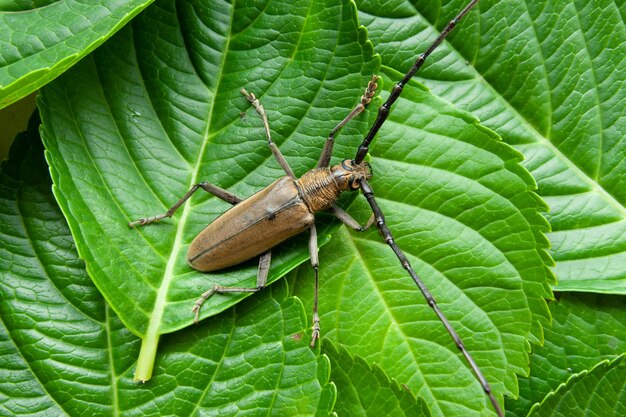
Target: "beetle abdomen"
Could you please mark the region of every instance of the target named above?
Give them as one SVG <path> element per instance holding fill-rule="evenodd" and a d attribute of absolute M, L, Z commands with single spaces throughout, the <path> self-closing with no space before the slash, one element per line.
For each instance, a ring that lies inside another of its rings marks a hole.
<path fill-rule="evenodd" d="M 292 178 L 283 177 L 249 198 L 231 208 L 206 227 L 192 242 L 188 251 L 188 262 L 193 268 L 203 272 L 214 271 L 238 264 L 263 253 L 289 238 L 309 228 L 314 221 L 314 217 L 300 196 Z"/>

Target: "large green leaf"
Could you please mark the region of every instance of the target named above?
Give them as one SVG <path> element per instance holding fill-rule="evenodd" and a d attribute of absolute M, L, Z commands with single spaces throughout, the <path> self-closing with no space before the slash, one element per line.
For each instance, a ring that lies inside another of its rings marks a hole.
<path fill-rule="evenodd" d="M 552 227 L 549 237 L 552 244 L 551 254 L 556 261 L 557 289 L 626 294 L 626 143 L 624 136 L 626 121 L 626 42 L 625 7 L 623 3 L 610 1 L 483 1 L 479 3 L 480 14 L 472 31 L 452 35 L 453 53 L 443 46 L 418 77 L 437 94 L 477 115 L 485 125 L 497 131 L 507 143 L 512 144 L 525 155 L 524 165 L 531 171 L 539 186 L 539 193 L 551 208 L 547 216 Z M 443 27 L 465 0 L 446 1 L 440 10 L 428 1 L 389 0 L 383 8 L 378 1 L 358 0 L 359 16 L 385 66 L 406 72 L 414 59 L 416 50 L 429 43 L 436 30 Z"/>
<path fill-rule="evenodd" d="M 177 330 L 193 322 L 192 306 L 201 293 L 215 284 L 254 287 L 256 279 L 255 261 L 225 272 L 202 274 L 192 270 L 186 263 L 186 247 L 202 228 L 229 207 L 224 201 L 197 194 L 173 219 L 137 230 L 129 230 L 127 223 L 140 217 L 162 213 L 196 183 L 205 179 L 245 198 L 283 174 L 267 146 L 260 118 L 252 111 L 239 90 L 244 87 L 258 95 L 267 110 L 274 139 L 298 176 L 314 165 L 328 133 L 358 101 L 377 64 L 363 30 L 357 28 L 355 6 L 347 1 L 242 3 L 208 5 L 201 1 L 180 2 L 158 1 L 98 51 L 43 90 L 40 102 L 44 124 L 44 137 L 56 195 L 92 279 L 124 323 L 144 340 L 137 379 L 148 379 L 159 335 Z M 304 237 L 273 251 L 270 283 L 309 257 Z M 346 129 L 336 149 L 338 155 L 351 154 L 365 125 L 362 117 Z M 215 296 L 202 308 L 202 317 L 215 314 L 238 302 L 244 295 Z"/>
<path fill-rule="evenodd" d="M 326 135 L 357 101 L 378 63 L 356 22 L 356 9 L 349 2 L 278 2 L 206 6 L 198 2 L 159 1 L 87 59 L 45 89 L 40 101 L 44 122 L 44 135 L 56 196 L 92 278 L 123 322 L 143 340 L 138 379 L 147 379 L 159 336 L 192 323 L 190 308 L 200 292 L 215 284 L 255 286 L 256 262 L 214 274 L 199 274 L 187 266 L 185 252 L 193 236 L 228 207 L 225 202 L 197 195 L 171 220 L 139 230 L 129 230 L 125 223 L 142 216 L 163 213 L 196 182 L 204 179 L 246 197 L 283 174 L 266 147 L 259 119 L 238 92 L 242 86 L 258 94 L 268 113 L 274 138 L 298 175 L 314 166 Z M 374 186 L 400 245 L 404 248 L 492 384 L 497 398 L 517 391 L 515 374 L 526 371 L 528 340 L 541 340 L 541 323 L 548 322 L 544 297 L 550 297 L 543 232 L 548 225 L 538 212 L 546 207 L 532 192 L 533 178 L 518 164 L 522 156 L 500 141 L 494 133 L 479 126 L 475 117 L 455 109 L 412 82 L 396 106 L 373 154 Z M 321 308 L 323 331 L 350 351 L 380 365 L 385 372 L 425 398 L 435 414 L 484 415 L 492 410 L 475 378 L 390 251 L 373 230 L 359 239 L 342 232 L 321 261 L 324 269 Z M 274 254 L 270 282 L 307 259 L 306 236 L 279 247 Z M 351 157 L 366 126 L 362 116 L 343 131 L 334 155 Z M 203 308 L 203 317 L 225 310 L 244 295 L 214 296 Z M 388 90 L 401 74 L 386 69 L 384 85 Z M 311 280 L 295 283 L 299 294 L 310 290 Z M 355 206 L 355 214 L 364 221 L 369 215 Z M 464 30 L 470 33 L 476 28 L 469 21 Z"/>
<path fill-rule="evenodd" d="M 548 282 L 549 274 L 543 262 L 545 242 L 537 232 L 548 227 L 537 210 L 543 206 L 530 190 L 533 178 L 519 167 L 519 154 L 477 123 L 475 118 L 448 105 L 417 86 L 409 84 L 389 117 L 389 122 L 381 131 L 371 162 L 375 175 L 372 184 L 396 240 L 428 287 L 478 363 L 498 397 L 518 394 L 515 373 L 526 373 L 528 339 L 533 339 L 532 332 L 540 330 L 538 323 L 548 323 L 548 312 L 543 298 L 549 296 Z M 374 230 L 363 235 L 342 230 L 320 253 L 321 265 L 320 314 L 325 335 L 351 352 L 379 365 L 384 371 L 409 387 L 426 400 L 434 415 L 485 415 L 491 407 L 475 377 L 456 347 L 390 249 Z M 313 290 L 310 269 L 301 268 L 291 285 L 297 295 L 310 304 Z M 361 200 L 349 210 L 362 219 L 367 219 L 368 210 Z M 394 79 L 400 75 L 386 69 Z M 392 83 L 385 77 L 385 84 L 391 89 Z"/>
<path fill-rule="evenodd" d="M 0 1 L 0 51 L 0 108 L 5 106 L 29 94 L 61 74 L 102 43 L 153 1 L 151 0 L 113 0 L 97 3 L 78 0 L 54 1 L 49 0 L 29 1 L 12 1 Z"/>
<path fill-rule="evenodd" d="M 83 262 L 79 259 L 67 225 L 52 195 L 49 175 L 35 127 L 32 133 L 16 140 L 10 160 L 3 164 L 0 174 L 0 363 L 0 415 L 58 416 L 96 415 L 100 416 L 191 415 L 223 416 L 266 415 L 278 416 L 291 415 L 328 416 L 334 399 L 334 388 L 329 382 L 329 360 L 312 352 L 303 334 L 308 326 L 302 304 L 294 298 L 288 298 L 286 286 L 278 285 L 209 322 L 164 337 L 155 378 L 147 384 L 133 383 L 133 372 L 140 345 L 138 338 L 128 331 L 100 295 L 86 273 Z"/>

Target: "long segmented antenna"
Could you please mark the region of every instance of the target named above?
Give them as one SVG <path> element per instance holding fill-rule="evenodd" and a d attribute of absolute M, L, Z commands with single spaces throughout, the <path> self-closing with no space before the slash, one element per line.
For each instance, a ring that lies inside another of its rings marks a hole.
<path fill-rule="evenodd" d="M 505 417 L 503 412 L 493 393 L 489 384 L 472 356 L 466 348 L 460 337 L 438 306 L 436 301 L 426 286 L 413 269 L 406 256 L 396 243 L 390 230 L 386 224 L 384 216 L 374 197 L 374 193 L 370 185 L 365 179 L 361 179 L 360 183 L 362 191 L 374 214 L 376 223 L 385 241 L 391 248 L 396 255 L 403 267 L 409 274 L 414 281 L 428 303 L 444 326 L 458 348 L 468 363 L 499 417 Z M 421 67 L 428 56 L 435 50 L 466 14 L 477 4 L 479 0 L 472 0 L 445 28 L 427 50 L 419 56 L 414 64 L 401 80 L 394 87 L 386 102 L 379 108 L 377 117 L 370 130 L 358 149 L 354 162 L 358 164 L 362 162 L 368 152 L 370 144 L 389 114 L 391 107 L 399 97 L 405 85 Z"/>
<path fill-rule="evenodd" d="M 386 224 L 384 216 L 374 197 L 374 193 L 371 187 L 367 181 L 363 179 L 360 182 L 361 188 L 374 214 L 376 224 L 382 234 L 385 241 L 391 248 L 398 258 L 403 267 L 409 274 L 416 284 L 426 300 L 428 304 L 434 311 L 467 361 L 493 406 L 499 417 L 504 417 L 504 414 L 493 393 L 489 384 L 475 361 L 465 346 L 457 332 L 454 329 L 444 314 L 439 308 L 435 299 L 421 279 L 415 272 L 412 267 L 406 256 L 396 243 L 390 230 Z"/>
<path fill-rule="evenodd" d="M 426 59 L 443 41 L 446 37 L 457 25 L 460 21 L 478 2 L 478 0 L 472 0 L 455 18 L 450 21 L 434 42 L 430 45 L 426 51 L 419 55 L 419 56 L 411 68 L 399 82 L 394 87 L 390 95 L 384 104 L 379 108 L 377 117 L 364 140 L 359 147 L 354 160 L 355 164 L 360 164 L 368 153 L 370 144 L 382 125 L 388 117 L 391 107 L 399 97 L 402 92 L 404 87 L 415 74 L 422 66 Z"/>

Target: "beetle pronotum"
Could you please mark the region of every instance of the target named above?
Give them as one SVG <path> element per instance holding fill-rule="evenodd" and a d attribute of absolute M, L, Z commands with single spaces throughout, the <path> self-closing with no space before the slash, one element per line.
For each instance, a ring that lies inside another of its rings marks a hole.
<path fill-rule="evenodd" d="M 377 85 L 377 76 L 372 77 L 359 103 L 330 133 L 323 148 L 316 167 L 298 179 L 272 139 L 267 116 L 263 107 L 254 94 L 243 89 L 242 93 L 262 119 L 267 140 L 271 151 L 286 175 L 247 199 L 242 199 L 223 189 L 207 182 L 197 183 L 164 214 L 143 218 L 129 223 L 130 228 L 156 222 L 169 217 L 200 188 L 234 206 L 207 226 L 191 243 L 188 253 L 188 262 L 194 268 L 203 272 L 219 270 L 259 256 L 259 264 L 256 286 L 251 288 L 215 286 L 202 294 L 193 307 L 196 322 L 202 304 L 215 293 L 255 292 L 265 288 L 271 259 L 271 249 L 289 238 L 306 230 L 310 231 L 309 248 L 311 261 L 315 274 L 311 347 L 320 336 L 320 322 L 318 312 L 319 261 L 314 212 L 328 211 L 346 225 L 357 231 L 362 231 L 375 223 L 386 242 L 397 256 L 402 266 L 409 274 L 466 359 L 498 415 L 504 415 L 487 381 L 475 361 L 423 282 L 414 271 L 405 255 L 395 242 L 392 233 L 386 225 L 384 216 L 374 197 L 374 193 L 368 181 L 372 176 L 371 168 L 364 159 L 368 152 L 370 144 L 387 118 L 391 107 L 400 95 L 405 85 L 421 67 L 427 58 L 441 43 L 467 13 L 474 7 L 478 0 L 471 0 L 467 6 L 448 24 L 432 44 L 417 59 L 411 68 L 394 87 L 384 104 L 379 108 L 377 117 L 352 160 L 345 159 L 340 164 L 330 167 L 335 134 L 348 122 L 363 111 L 373 98 Z M 340 194 L 345 191 L 353 191 L 361 189 L 373 212 L 369 221 L 363 226 L 335 204 Z"/>

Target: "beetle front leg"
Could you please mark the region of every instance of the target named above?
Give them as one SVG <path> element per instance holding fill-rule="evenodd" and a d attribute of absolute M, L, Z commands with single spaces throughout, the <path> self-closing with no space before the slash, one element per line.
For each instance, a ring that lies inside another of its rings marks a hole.
<path fill-rule="evenodd" d="M 185 203 L 197 190 L 202 189 L 207 192 L 233 205 L 238 203 L 243 200 L 228 191 L 207 182 L 196 183 L 177 203 L 168 209 L 166 213 L 150 217 L 142 218 L 128 223 L 128 227 L 132 228 L 157 222 L 165 218 L 171 217 L 181 205 Z"/>
<path fill-rule="evenodd" d="M 373 212 L 366 224 L 362 226 L 349 214 L 344 210 L 337 206 L 333 205 L 332 207 L 327 210 L 343 223 L 357 232 L 361 232 L 366 230 L 375 223 L 375 216 Z"/>
<path fill-rule="evenodd" d="M 271 138 L 271 132 L 270 132 L 268 119 L 266 114 L 264 108 L 254 94 L 249 92 L 242 88 L 241 92 L 255 109 L 262 119 L 267 140 L 271 151 L 278 163 L 289 177 L 296 179 L 295 174 L 278 148 Z"/>
<path fill-rule="evenodd" d="M 378 87 L 377 82 L 380 77 L 376 75 L 373 75 L 366 88 L 364 93 L 361 97 L 361 100 L 349 114 L 331 130 L 325 144 L 317 164 L 317 168 L 326 167 L 329 165 L 334 145 L 335 134 L 345 125 L 351 120 L 365 110 L 366 106 L 370 103 L 375 94 L 376 88 Z"/>
<path fill-rule="evenodd" d="M 225 287 L 216 285 L 211 289 L 203 293 L 199 299 L 194 304 L 192 311 L 195 312 L 194 323 L 198 323 L 200 310 L 202 306 L 213 294 L 218 293 L 248 292 L 251 293 L 261 290 L 266 287 L 271 259 L 271 251 L 268 251 L 260 256 L 257 277 L 257 286 L 253 288 L 243 287 Z"/>

